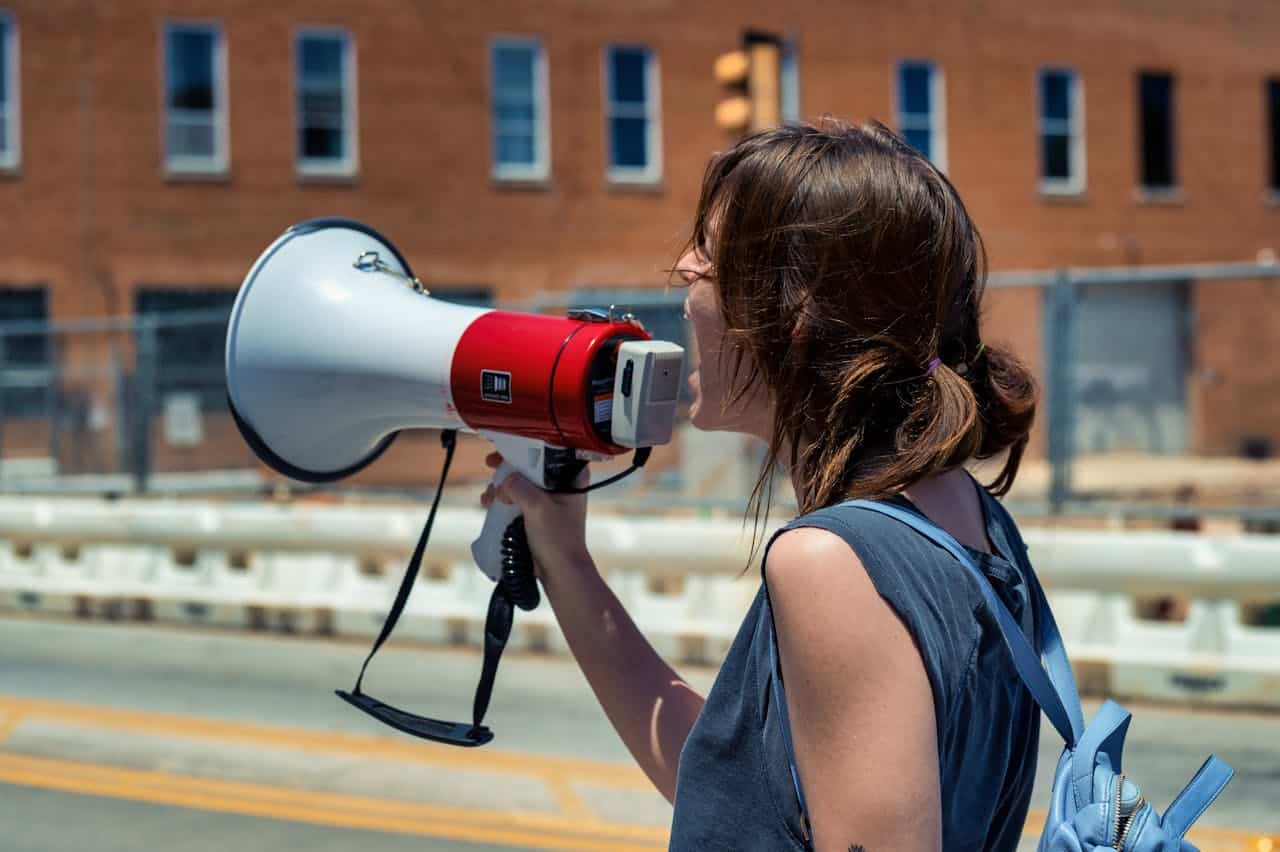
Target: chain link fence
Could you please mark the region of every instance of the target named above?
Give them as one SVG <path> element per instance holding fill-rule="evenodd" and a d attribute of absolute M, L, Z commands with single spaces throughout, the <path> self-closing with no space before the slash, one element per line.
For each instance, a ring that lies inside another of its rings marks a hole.
<path fill-rule="evenodd" d="M 1042 391 L 1039 430 L 1010 502 L 1026 513 L 1118 512 L 1167 520 L 1194 505 L 1197 516 L 1219 512 L 1280 529 L 1280 464 L 1272 460 L 1280 426 L 1280 403 L 1272 407 L 1275 355 L 1266 346 L 1280 347 L 1280 312 L 1269 297 L 1280 283 L 1280 268 L 1269 264 L 1066 270 L 992 275 L 988 323 L 1035 367 Z M 137 298 L 134 317 L 70 322 L 0 321 L 0 491 L 59 493 L 247 493 L 277 486 L 281 480 L 255 460 L 235 428 L 226 401 L 222 351 L 233 292 L 181 296 L 162 291 Z M 601 493 L 601 499 L 647 500 L 663 506 L 743 507 L 764 456 L 758 442 L 736 436 L 700 433 L 687 423 L 684 403 L 675 442 L 656 454 L 644 476 Z M 682 290 L 586 288 L 553 293 L 504 305 L 515 310 L 561 314 L 574 307 L 618 308 L 632 312 L 656 337 L 680 343 L 695 357 L 682 314 Z M 395 471 L 381 471 L 383 487 L 424 495 L 423 467 L 398 484 Z M 1039 327 L 1014 319 L 1039 314 Z M 358 491 L 360 482 L 332 486 Z"/>
<path fill-rule="evenodd" d="M 103 494 L 250 490 L 262 486 L 262 476 L 252 455 L 236 431 L 227 406 L 222 351 L 230 308 L 145 314 L 135 317 L 53 323 L 39 321 L 0 323 L 0 490 L 40 493 L 92 493 Z"/>

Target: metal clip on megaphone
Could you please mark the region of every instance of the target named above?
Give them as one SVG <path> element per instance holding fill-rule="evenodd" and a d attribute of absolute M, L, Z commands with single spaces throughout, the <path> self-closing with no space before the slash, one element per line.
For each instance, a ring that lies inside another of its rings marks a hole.
<path fill-rule="evenodd" d="M 475 432 L 493 442 L 506 460 L 493 477 L 497 483 L 516 470 L 546 490 L 568 491 L 585 464 L 636 450 L 631 468 L 586 490 L 613 483 L 645 463 L 650 447 L 670 441 L 683 367 L 683 350 L 672 342 L 654 341 L 635 319 L 609 311 L 573 311 L 563 318 L 461 306 L 432 298 L 394 246 L 374 229 L 353 220 L 328 217 L 291 226 L 256 261 L 239 290 L 228 327 L 226 357 L 228 400 L 238 428 L 257 456 L 279 473 L 309 483 L 331 482 L 353 475 L 376 460 L 402 429 L 441 429 L 446 457 L 430 513 L 388 617 L 351 691 L 337 691 L 350 704 L 405 733 L 454 745 L 473 746 L 489 742 L 494 734 L 483 723 L 499 659 L 511 630 L 514 608 L 533 609 L 540 599 L 518 509 L 495 500 L 471 550 L 478 566 L 496 584 L 486 617 L 484 663 L 469 724 L 423 717 L 388 705 L 360 690 L 370 660 L 394 629 L 416 579 L 454 453 L 457 431 Z"/>

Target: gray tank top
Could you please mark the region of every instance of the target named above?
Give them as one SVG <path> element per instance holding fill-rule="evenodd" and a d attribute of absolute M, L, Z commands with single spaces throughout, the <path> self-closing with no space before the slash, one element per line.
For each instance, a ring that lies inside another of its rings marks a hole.
<path fill-rule="evenodd" d="M 1040 711 L 1018 677 L 993 617 L 987 613 L 974 578 L 951 556 L 901 522 L 873 512 L 837 505 L 799 517 L 782 528 L 819 527 L 840 536 L 854 550 L 881 596 L 891 605 L 913 635 L 928 675 L 935 707 L 941 792 L 943 849 L 947 852 L 1016 851 L 1026 817 L 1035 775 Z M 790 756 L 789 732 L 773 698 L 772 619 L 766 587 L 763 582 L 682 750 L 679 763 L 670 849 L 685 852 L 808 849 Z M 994 555 L 966 548 L 1029 637 L 1034 637 L 1034 614 L 1027 583 L 1037 583 L 1016 525 L 1000 503 L 976 482 Z M 915 510 L 904 497 L 891 502 Z M 894 768 L 883 767 L 889 781 Z"/>

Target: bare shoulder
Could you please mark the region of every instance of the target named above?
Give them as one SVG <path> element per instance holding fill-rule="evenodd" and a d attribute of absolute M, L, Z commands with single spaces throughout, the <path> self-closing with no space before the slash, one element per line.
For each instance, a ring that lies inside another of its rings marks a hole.
<path fill-rule="evenodd" d="M 766 559 L 766 579 L 776 622 L 786 622 L 789 632 L 812 633 L 834 629 L 847 641 L 873 641 L 883 627 L 879 622 L 882 617 L 897 621 L 896 615 L 878 593 L 856 552 L 838 535 L 821 528 L 801 527 L 781 533 L 770 549 Z M 858 612 L 858 618 L 849 618 L 850 612 Z"/>
<path fill-rule="evenodd" d="M 928 678 L 910 631 L 878 591 L 854 550 L 841 537 L 821 529 L 799 527 L 776 538 L 766 557 L 766 574 L 799 772 L 809 805 L 816 849 L 845 849 L 855 840 L 869 848 L 940 848 L 941 816 L 934 707 Z M 884 766 L 894 766 L 896 784 L 881 784 Z"/>
<path fill-rule="evenodd" d="M 870 686 L 881 685 L 898 691 L 905 678 L 913 683 L 912 696 L 918 698 L 922 692 L 931 699 L 923 663 L 910 630 L 889 603 L 879 593 L 855 551 L 840 537 L 821 528 L 798 528 L 781 534 L 767 553 L 765 574 L 774 623 L 785 667 L 814 684 L 821 684 L 819 704 L 849 708 L 864 700 Z"/>

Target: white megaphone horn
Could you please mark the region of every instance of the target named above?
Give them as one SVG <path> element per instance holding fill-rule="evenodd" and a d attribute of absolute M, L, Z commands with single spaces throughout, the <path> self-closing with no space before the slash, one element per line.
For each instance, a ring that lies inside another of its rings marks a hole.
<path fill-rule="evenodd" d="M 404 428 L 474 431 L 494 441 L 511 466 L 542 487 L 550 487 L 546 465 L 576 457 L 598 458 L 670 441 L 682 370 L 683 350 L 672 343 L 653 341 L 637 322 L 596 311 L 573 312 L 565 318 L 461 306 L 430 297 L 398 250 L 373 228 L 355 221 L 328 217 L 291 226 L 256 261 L 240 289 L 229 322 L 226 351 L 228 395 L 232 412 L 248 444 L 265 463 L 286 476 L 310 483 L 330 482 L 352 475 L 372 463 Z M 482 570 L 497 580 L 498 562 L 477 552 Z M 480 544 L 496 545 L 500 532 Z M 499 515 L 512 508 L 496 504 Z"/>
<path fill-rule="evenodd" d="M 635 470 L 646 459 L 649 447 L 670 441 L 682 373 L 683 349 L 672 343 L 654 340 L 634 319 L 607 311 L 572 311 L 566 318 L 456 305 L 431 297 L 391 242 L 369 226 L 348 219 L 324 218 L 289 227 L 255 262 L 238 292 L 228 327 L 226 353 L 227 396 L 237 425 L 257 456 L 281 474 L 306 482 L 330 482 L 352 475 L 375 461 L 402 429 L 443 429 L 451 460 L 453 432 L 475 432 L 491 440 L 505 456 L 496 483 L 517 469 L 539 487 L 567 491 L 587 461 L 636 450 Z M 539 596 L 516 508 L 494 501 L 472 551 L 481 570 L 498 584 L 498 592 L 519 608 L 533 609 Z M 458 731 L 408 731 L 455 744 L 477 744 L 478 720 L 465 743 Z M 388 723 L 407 731 L 401 717 L 357 704 Z M 398 599 L 387 625 L 392 626 L 404 601 Z M 426 533 L 410 567 L 416 571 Z"/>

